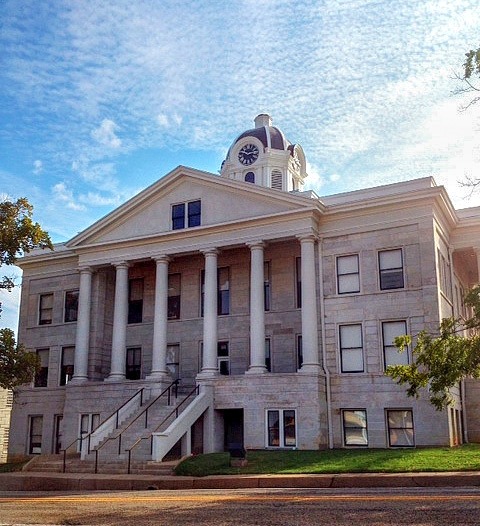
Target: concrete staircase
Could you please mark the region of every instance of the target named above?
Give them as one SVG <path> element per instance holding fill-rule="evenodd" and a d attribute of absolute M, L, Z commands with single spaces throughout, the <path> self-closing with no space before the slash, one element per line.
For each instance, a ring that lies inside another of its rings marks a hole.
<path fill-rule="evenodd" d="M 87 453 L 85 440 L 82 454 L 67 453 L 65 463 L 65 473 L 99 473 L 126 474 L 130 470 L 131 474 L 171 475 L 178 460 L 172 460 L 167 456 L 164 462 L 156 462 L 152 460 L 152 433 L 168 433 L 168 428 L 182 420 L 182 415 L 185 410 L 188 414 L 189 406 L 194 405 L 196 398 L 191 390 L 179 389 L 174 396 L 169 397 L 170 405 L 168 405 L 166 397 L 154 398 L 147 401 L 121 422 L 118 429 L 114 429 L 107 434 Z M 64 472 L 64 457 L 63 453 L 59 455 L 42 455 L 34 458 L 24 467 L 24 471 L 49 472 Z M 184 434 L 191 424 L 187 417 Z M 180 439 L 176 437 L 170 445 L 169 450 Z M 181 452 L 177 451 L 177 458 L 181 457 Z"/>
<path fill-rule="evenodd" d="M 163 462 L 141 461 L 132 461 L 130 469 L 131 474 L 136 474 L 162 476 L 170 476 L 174 475 L 174 468 L 180 461 L 180 459 Z M 35 457 L 23 467 L 23 471 L 49 473 L 63 473 L 63 455 L 59 455 L 41 455 Z M 91 460 L 81 460 L 79 456 L 66 458 L 65 473 L 94 473 L 95 469 L 95 462 Z M 128 467 L 126 459 L 121 460 L 112 460 L 107 463 L 98 465 L 97 469 L 97 473 L 102 474 L 127 474 Z"/>

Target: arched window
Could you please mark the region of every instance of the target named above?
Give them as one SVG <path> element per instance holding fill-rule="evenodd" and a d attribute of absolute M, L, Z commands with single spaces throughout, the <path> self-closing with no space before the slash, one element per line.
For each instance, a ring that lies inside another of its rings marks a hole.
<path fill-rule="evenodd" d="M 245 182 L 254 183 L 255 183 L 255 176 L 254 172 L 247 172 L 245 176 Z"/>
<path fill-rule="evenodd" d="M 280 170 L 273 170 L 271 174 L 271 188 L 282 190 L 283 189 L 282 180 L 282 174 Z"/>

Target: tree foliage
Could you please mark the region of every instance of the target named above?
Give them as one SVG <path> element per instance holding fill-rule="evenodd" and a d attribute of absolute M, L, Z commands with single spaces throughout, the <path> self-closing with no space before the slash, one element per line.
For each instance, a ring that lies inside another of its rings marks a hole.
<path fill-rule="evenodd" d="M 471 93 L 475 93 L 474 97 L 462 108 L 465 109 L 476 103 L 480 100 L 480 46 L 478 49 L 472 50 L 465 54 L 466 58 L 462 68 L 462 73 L 455 76 L 462 82 L 462 86 L 454 92 L 458 94 Z"/>
<path fill-rule="evenodd" d="M 0 268 L 15 264 L 18 257 L 36 248 L 53 248 L 49 235 L 32 218 L 33 208 L 26 198 L 21 198 L 14 201 L 6 200 L 0 203 Z M 9 329 L 0 329 L 0 387 L 11 388 L 31 380 L 38 367 L 38 363 L 36 355 L 26 352 L 24 348 L 16 343 L 13 331 Z M 12 290 L 14 283 L 9 276 L 2 276 L 0 280 L 0 289 Z"/>
<path fill-rule="evenodd" d="M 14 333 L 11 329 L 0 329 L 0 387 L 7 389 L 12 389 L 17 386 L 31 381 L 39 367 L 39 362 L 36 354 L 26 351 L 22 345 L 18 345 L 15 340 Z"/>
<path fill-rule="evenodd" d="M 468 378 L 480 378 L 480 286 L 476 286 L 469 291 L 464 300 L 465 304 L 471 308 L 473 314 L 469 319 L 453 318 L 444 318 L 439 327 L 437 334 L 433 335 L 423 330 L 415 339 L 415 344 L 412 351 L 412 363 L 408 365 L 396 365 L 388 367 L 386 373 L 400 385 L 407 385 L 407 396 L 418 397 L 423 389 L 428 391 L 430 401 L 437 410 L 441 410 L 454 403 L 451 390 L 458 386 L 461 380 Z M 409 334 L 395 338 L 395 344 L 400 352 L 406 352 L 412 343 L 412 338 Z M 468 335 L 463 335 L 466 330 Z"/>

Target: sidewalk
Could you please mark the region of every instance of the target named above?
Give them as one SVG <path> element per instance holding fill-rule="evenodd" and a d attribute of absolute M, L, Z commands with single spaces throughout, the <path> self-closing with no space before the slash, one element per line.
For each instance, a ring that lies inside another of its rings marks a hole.
<path fill-rule="evenodd" d="M 358 474 L 294 475 L 225 475 L 201 477 L 138 475 L 121 475 L 70 473 L 47 473 L 25 472 L 0 473 L 0 491 L 81 491 L 104 490 L 136 490 L 159 489 L 163 490 L 269 488 L 319 488 L 426 487 L 469 487 L 480 486 L 480 471 L 469 472 L 419 473 L 385 474 L 380 473 Z"/>

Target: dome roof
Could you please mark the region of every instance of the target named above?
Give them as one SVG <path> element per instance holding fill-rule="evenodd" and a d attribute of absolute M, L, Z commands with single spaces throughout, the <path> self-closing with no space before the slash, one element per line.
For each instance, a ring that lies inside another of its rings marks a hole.
<path fill-rule="evenodd" d="M 229 151 L 241 140 L 248 137 L 253 137 L 261 141 L 264 147 L 274 149 L 286 151 L 289 150 L 292 155 L 293 149 L 291 143 L 286 139 L 282 131 L 278 128 L 272 125 L 272 121 L 270 116 L 266 114 L 260 114 L 255 119 L 255 127 L 240 134 L 234 141 Z"/>

